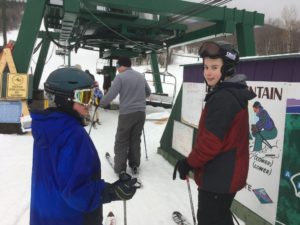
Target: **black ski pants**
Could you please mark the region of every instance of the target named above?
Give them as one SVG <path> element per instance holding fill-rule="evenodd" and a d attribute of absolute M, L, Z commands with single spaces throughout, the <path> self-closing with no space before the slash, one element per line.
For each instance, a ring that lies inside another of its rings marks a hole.
<path fill-rule="evenodd" d="M 222 194 L 214 193 L 198 189 L 198 208 L 197 215 L 198 225 L 234 225 L 234 224 L 230 208 L 236 193 L 230 194 Z"/>

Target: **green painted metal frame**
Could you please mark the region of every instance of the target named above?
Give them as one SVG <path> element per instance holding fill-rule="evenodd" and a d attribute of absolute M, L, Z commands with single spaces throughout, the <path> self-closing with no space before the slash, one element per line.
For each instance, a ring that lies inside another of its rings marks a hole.
<path fill-rule="evenodd" d="M 264 15 L 256 12 L 251 12 L 224 7 L 210 6 L 202 4 L 178 0 L 126 0 L 64 0 L 62 6 L 56 5 L 51 5 L 49 1 L 43 0 L 27 0 L 25 11 L 14 53 L 15 63 L 19 72 L 27 72 L 35 42 L 43 17 L 48 28 L 54 28 L 56 32 L 47 32 L 47 40 L 43 31 L 39 34 L 47 41 L 43 44 L 34 76 L 34 89 L 38 88 L 43 70 L 43 65 L 48 48 L 46 42 L 55 40 L 59 44 L 66 45 L 76 50 L 80 48 L 99 50 L 100 55 L 110 58 L 116 58 L 125 53 L 132 58 L 151 50 L 151 66 L 154 73 L 155 87 L 157 93 L 163 93 L 158 67 L 157 58 L 155 51 L 160 49 L 218 35 L 222 35 L 236 32 L 238 42 L 238 46 L 241 56 L 255 55 L 255 50 L 253 30 L 255 25 L 263 25 Z M 211 25 L 188 33 L 187 18 L 214 23 Z M 99 32 L 92 35 L 84 35 L 87 28 Z M 140 17 L 138 13 L 148 13 L 153 18 Z M 108 27 L 118 33 L 111 32 L 110 36 L 106 36 Z"/>
<path fill-rule="evenodd" d="M 151 65 L 153 77 L 155 89 L 155 93 L 160 94 L 164 93 L 163 92 L 162 85 L 161 81 L 160 76 L 158 65 L 157 55 L 155 51 L 152 51 L 150 55 L 151 63 Z"/>
<path fill-rule="evenodd" d="M 241 24 L 237 24 L 237 35 L 238 47 L 240 55 L 241 56 L 254 56 L 256 53 L 254 38 L 254 33 L 253 28 L 251 25 Z"/>
<path fill-rule="evenodd" d="M 33 91 L 38 90 L 38 89 L 42 74 L 46 60 L 50 44 L 50 40 L 48 37 L 44 37 L 42 40 L 42 44 L 41 48 L 37 62 L 34 74 L 33 87 Z"/>
<path fill-rule="evenodd" d="M 186 43 L 194 41 L 198 39 L 205 38 L 222 34 L 229 33 L 234 33 L 235 29 L 234 23 L 225 21 L 223 22 L 217 23 L 214 25 L 203 28 L 203 29 L 188 33 L 182 36 L 182 37 L 170 39 L 166 41 L 167 45 L 170 46 Z"/>
<path fill-rule="evenodd" d="M 27 0 L 21 26 L 20 27 L 16 43 L 13 52 L 13 56 L 18 73 L 27 73 L 28 71 L 35 42 L 37 38 L 41 23 L 44 13 L 45 7 L 47 0 Z"/>

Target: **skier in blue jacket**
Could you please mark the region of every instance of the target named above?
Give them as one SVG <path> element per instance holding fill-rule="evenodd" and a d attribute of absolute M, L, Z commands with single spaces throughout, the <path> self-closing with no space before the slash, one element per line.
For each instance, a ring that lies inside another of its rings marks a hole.
<path fill-rule="evenodd" d="M 104 181 L 101 177 L 101 167 L 99 157 L 95 147 L 91 139 L 86 131 L 83 127 L 83 118 L 88 115 L 88 109 L 92 94 L 92 89 L 93 81 L 88 74 L 75 68 L 61 68 L 52 72 L 45 83 L 45 90 L 49 100 L 49 106 L 52 106 L 43 111 L 31 113 L 32 121 L 32 134 L 34 138 L 30 216 L 30 225 L 101 225 L 103 220 L 102 211 L 102 204 L 112 201 L 119 200 L 128 200 L 132 198 L 136 191 L 135 183 L 137 179 L 132 179 L 128 174 L 124 174 L 115 182 L 111 184 Z"/>

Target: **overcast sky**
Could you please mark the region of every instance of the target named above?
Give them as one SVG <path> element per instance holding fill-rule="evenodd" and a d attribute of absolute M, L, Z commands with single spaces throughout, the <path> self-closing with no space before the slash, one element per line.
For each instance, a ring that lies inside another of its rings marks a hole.
<path fill-rule="evenodd" d="M 299 20 L 300 18 L 300 0 L 232 0 L 231 2 L 227 3 L 227 7 L 232 8 L 236 7 L 238 9 L 245 9 L 248 11 L 257 11 L 257 12 L 265 14 L 266 19 L 267 18 L 281 18 L 282 9 L 287 6 L 288 7 L 292 7 L 296 8 L 298 17 Z M 186 0 L 184 1 L 197 2 L 201 2 L 204 0 Z"/>

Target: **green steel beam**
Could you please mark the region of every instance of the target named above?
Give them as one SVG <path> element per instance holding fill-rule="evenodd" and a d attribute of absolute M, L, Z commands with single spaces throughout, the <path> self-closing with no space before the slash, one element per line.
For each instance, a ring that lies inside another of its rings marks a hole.
<path fill-rule="evenodd" d="M 39 57 L 36 66 L 33 79 L 33 91 L 38 90 L 39 85 L 43 71 L 44 67 L 48 52 L 50 44 L 50 39 L 46 38 L 44 38 L 42 43 L 41 50 L 39 54 Z"/>
<path fill-rule="evenodd" d="M 27 73 L 29 67 L 34 46 L 39 31 L 47 0 L 27 0 L 21 25 L 19 31 L 16 43 L 13 51 L 13 55 L 17 71 L 20 73 Z"/>
<path fill-rule="evenodd" d="M 252 25 L 238 24 L 236 26 L 237 31 L 236 33 L 238 45 L 240 56 L 252 56 L 256 55 L 255 42 L 253 27 Z"/>
<path fill-rule="evenodd" d="M 112 26 L 116 25 L 117 24 L 121 24 L 135 28 L 145 28 L 150 26 L 153 25 L 153 20 L 145 19 L 138 18 L 138 19 L 133 20 L 118 18 L 111 16 L 111 14 L 107 13 L 104 15 L 95 10 L 91 11 L 96 14 L 99 14 L 99 19 L 101 16 L 101 21 L 107 25 Z M 183 24 L 176 23 L 172 23 L 164 27 L 165 29 L 176 30 L 187 30 L 187 25 Z M 79 17 L 95 23 L 99 23 L 99 20 L 87 13 L 84 13 Z"/>
<path fill-rule="evenodd" d="M 199 3 L 195 3 L 178 0 L 163 0 L 165 1 L 157 0 L 129 0 L 125 1 L 119 0 L 100 0 L 96 1 L 82 0 L 83 4 L 85 4 L 89 9 L 94 9 L 98 6 L 105 6 L 111 8 L 116 8 L 133 11 L 150 13 L 155 14 L 163 15 L 168 17 L 174 15 L 179 15 L 196 17 L 201 18 L 204 20 L 209 20 L 222 21 L 226 18 L 231 18 L 238 22 L 242 23 L 251 22 L 250 24 L 263 25 L 263 21 L 264 15 L 256 12 L 251 12 L 243 10 L 232 9 L 225 7 L 208 6 L 204 4 Z M 198 9 L 198 14 L 193 10 Z M 194 11 L 194 15 L 190 13 Z"/>
<path fill-rule="evenodd" d="M 103 54 L 102 58 L 105 59 L 116 59 L 121 56 L 126 56 L 130 58 L 137 57 L 139 56 L 139 54 L 129 50 L 123 49 L 111 49 L 108 51 L 103 52 Z"/>
<path fill-rule="evenodd" d="M 63 3 L 63 7 L 66 14 L 66 12 L 68 13 L 79 14 L 80 8 L 80 1 L 78 0 L 64 0 Z"/>
<path fill-rule="evenodd" d="M 183 35 L 183 36 L 176 38 L 170 39 L 166 41 L 167 46 L 169 46 L 181 44 L 194 41 L 198 39 L 199 39 L 211 36 L 215 36 L 221 34 L 230 33 L 234 33 L 235 29 L 235 26 L 233 22 L 231 21 L 224 21 L 224 23 L 218 23 L 214 25 L 204 28 L 200 30 L 194 31 Z"/>
<path fill-rule="evenodd" d="M 178 0 L 163 0 L 165 1 L 157 0 L 129 0 L 125 1 L 119 0 L 100 0 L 96 1 L 82 0 L 82 3 L 86 5 L 89 9 L 96 9 L 97 6 L 105 6 L 105 7 L 121 9 L 125 10 L 141 12 L 156 14 L 164 15 L 168 16 L 171 14 L 177 14 L 181 11 L 183 11 L 189 9 L 191 10 L 196 4 L 194 3 L 186 2 Z"/>
<path fill-rule="evenodd" d="M 64 6 L 63 4 L 64 11 L 64 15 L 62 20 L 60 36 L 60 42 L 65 42 L 65 46 L 66 45 L 70 44 L 68 42 L 70 38 L 72 38 L 73 35 L 76 29 L 77 24 L 77 20 L 80 10 L 80 1 L 68 0 L 64 0 Z"/>
<path fill-rule="evenodd" d="M 46 32 L 44 31 L 40 31 L 38 34 L 38 38 L 44 39 L 49 37 L 48 36 Z M 56 40 L 60 39 L 59 38 L 59 33 L 55 32 L 49 32 L 50 37 Z"/>
<path fill-rule="evenodd" d="M 150 55 L 151 55 L 151 65 L 153 77 L 155 89 L 155 93 L 160 94 L 164 93 L 163 92 L 162 85 L 161 81 L 160 76 L 158 65 L 157 55 L 155 51 L 152 51 Z"/>
<path fill-rule="evenodd" d="M 212 21 L 218 21 L 231 20 L 236 22 L 237 23 L 242 23 L 256 25 L 263 25 L 264 23 L 264 14 L 259 13 L 255 12 L 257 11 L 251 12 L 244 10 L 239 10 L 235 8 L 233 9 L 225 7 L 214 7 L 214 6 L 210 8 L 212 9 L 207 10 L 196 15 L 193 17 L 205 18 Z"/>

